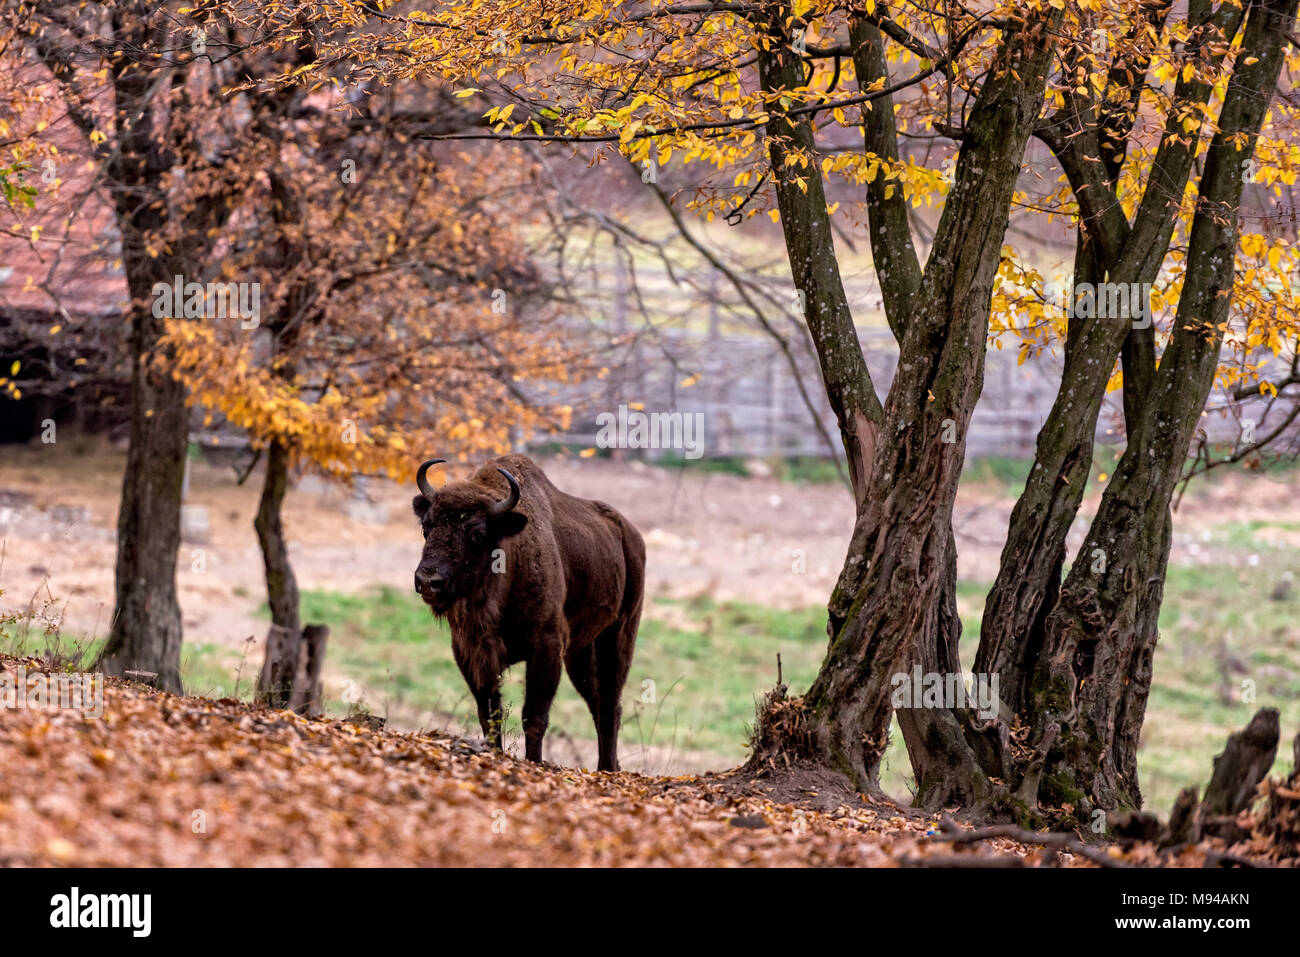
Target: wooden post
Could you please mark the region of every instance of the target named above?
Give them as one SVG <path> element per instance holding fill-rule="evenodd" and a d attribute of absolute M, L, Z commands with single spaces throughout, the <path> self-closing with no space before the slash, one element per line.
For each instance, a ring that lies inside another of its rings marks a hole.
<path fill-rule="evenodd" d="M 256 698 L 257 703 L 280 710 L 287 706 L 296 681 L 301 635 L 282 626 L 272 624 L 269 630 L 266 642 L 265 656 L 258 680 Z"/>
<path fill-rule="evenodd" d="M 298 714 L 317 718 L 322 712 L 322 689 L 321 676 L 329 631 L 328 626 L 321 624 L 309 624 L 303 630 L 300 643 L 299 665 L 288 707 Z"/>
<path fill-rule="evenodd" d="M 300 634 L 278 625 L 272 625 L 268 633 L 265 658 L 258 679 L 256 697 L 257 703 L 276 709 L 289 709 L 300 715 L 319 716 L 322 712 L 322 690 L 321 677 L 329 630 L 324 624 L 308 624 Z"/>

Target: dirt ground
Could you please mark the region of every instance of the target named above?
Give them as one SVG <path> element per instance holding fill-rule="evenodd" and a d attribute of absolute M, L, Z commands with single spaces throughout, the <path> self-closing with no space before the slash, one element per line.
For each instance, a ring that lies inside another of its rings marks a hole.
<path fill-rule="evenodd" d="M 829 596 L 851 531 L 852 509 L 846 489 L 836 485 L 801 484 L 574 457 L 547 457 L 541 462 L 558 487 L 581 496 L 599 498 L 622 510 L 644 532 L 648 551 L 648 590 L 652 596 L 687 597 L 704 594 L 776 607 L 818 606 Z M 62 615 L 64 633 L 84 639 L 104 635 L 112 611 L 116 515 L 124 454 L 99 446 L 59 446 L 0 449 L 1 611 L 48 610 Z M 370 480 L 361 492 L 350 492 L 307 476 L 287 497 L 284 516 L 300 588 L 355 592 L 383 584 L 406 590 L 419 555 L 420 539 L 410 508 L 412 485 Z M 195 463 L 186 502 L 205 513 L 210 531 L 182 544 L 178 580 L 186 640 L 238 646 L 264 633 L 262 567 L 252 528 L 260 476 L 238 486 L 233 468 Z M 1300 520 L 1295 486 L 1266 476 L 1232 475 L 1195 489 L 1176 514 L 1173 562 L 1242 562 L 1240 554 L 1215 554 L 1204 542 L 1212 526 L 1228 522 Z M 995 576 L 1012 499 L 1001 486 L 965 487 L 955 508 L 960 577 L 985 583 Z M 1075 527 L 1076 546 L 1097 498 L 1093 493 Z M 1267 530 L 1274 538 L 1300 535 L 1277 527 Z M 453 478 L 469 473 L 463 465 L 449 470 Z"/>

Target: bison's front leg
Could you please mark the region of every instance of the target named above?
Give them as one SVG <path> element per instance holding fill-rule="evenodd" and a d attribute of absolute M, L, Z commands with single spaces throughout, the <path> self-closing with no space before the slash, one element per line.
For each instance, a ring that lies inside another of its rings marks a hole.
<path fill-rule="evenodd" d="M 531 761 L 541 762 L 543 739 L 549 723 L 549 711 L 561 680 L 563 638 L 557 633 L 537 637 L 527 661 L 525 698 L 523 706 L 526 758 Z"/>
<path fill-rule="evenodd" d="M 476 701 L 478 716 L 483 733 L 487 742 L 498 751 L 503 750 L 502 729 L 503 719 L 500 688 L 500 675 L 490 677 L 480 669 L 473 667 L 471 660 L 462 650 L 460 643 L 453 643 L 453 656 Z"/>
<path fill-rule="evenodd" d="M 503 716 L 499 686 L 488 689 L 473 689 L 481 727 L 486 740 L 496 751 L 503 751 L 503 741 L 502 734 Z"/>

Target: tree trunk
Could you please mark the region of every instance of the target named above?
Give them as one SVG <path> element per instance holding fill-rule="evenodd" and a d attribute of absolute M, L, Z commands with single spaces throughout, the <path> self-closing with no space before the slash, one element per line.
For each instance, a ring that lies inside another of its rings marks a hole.
<path fill-rule="evenodd" d="M 917 785 L 916 804 L 934 809 L 974 801 L 980 773 L 967 742 L 969 716 L 963 712 L 917 706 L 895 710 Z M 872 255 L 887 320 L 896 340 L 901 343 L 912 314 L 912 303 L 921 286 L 922 270 L 911 234 L 909 204 L 902 191 L 884 176 L 878 176 L 865 187 Z M 939 612 L 934 633 L 915 636 L 912 665 L 924 673 L 953 674 L 962 672 L 958 649 L 962 626 L 956 607 L 956 546 L 949 526 L 948 563 L 939 599 Z M 878 27 L 857 15 L 850 20 L 850 41 L 859 91 L 867 95 L 877 81 L 890 86 L 884 40 Z M 861 115 L 865 150 L 893 163 L 899 159 L 894 99 L 887 94 L 876 99 Z M 836 592 L 842 598 L 857 595 L 866 568 L 860 562 L 847 565 Z M 857 522 L 849 555 L 862 554 L 866 524 Z M 851 603 L 841 601 L 834 618 L 842 624 Z M 887 727 L 869 729 L 868 736 L 876 739 L 886 734 Z"/>
<path fill-rule="evenodd" d="M 114 614 L 108 638 L 96 666 L 110 676 L 133 670 L 157 673 L 156 687 L 175 693 L 183 690 L 179 670 L 183 624 L 176 593 L 176 567 L 188 423 L 184 388 L 167 370 L 168 356 L 157 346 L 165 321 L 153 315 L 154 285 L 171 284 L 176 276 L 197 276 L 189 267 L 204 262 L 231 207 L 220 175 L 207 182 L 211 190 L 179 198 L 168 195 L 167 177 L 184 165 L 175 148 L 193 145 L 178 116 L 184 115 L 185 87 L 174 67 L 162 74 L 133 56 L 110 56 L 114 141 L 100 155 L 121 241 L 123 263 L 129 289 L 132 357 L 130 440 L 119 512 Z M 151 18 L 148 4 L 123 4 L 101 23 L 111 40 L 96 39 L 108 49 L 158 49 L 171 24 L 163 18 Z M 69 99 L 71 118 L 88 138 L 103 123 L 82 106 L 74 59 L 33 30 L 33 44 Z M 164 96 L 162 78 L 172 80 L 173 101 Z"/>
<path fill-rule="evenodd" d="M 120 676 L 126 669 L 156 672 L 156 687 L 176 694 L 183 690 L 179 671 L 182 623 L 176 588 L 176 563 L 180 540 L 180 505 L 189 422 L 182 386 L 154 361 L 162 323 L 152 315 L 149 292 L 153 284 L 148 277 L 132 279 L 132 345 L 131 414 L 129 446 L 119 511 L 114 615 L 107 641 L 95 666 L 107 675 Z"/>
<path fill-rule="evenodd" d="M 258 676 L 255 700 L 259 704 L 276 709 L 282 709 L 288 706 L 295 686 L 300 663 L 301 633 L 273 623 L 269 628 L 266 640 L 263 663 Z"/>
<path fill-rule="evenodd" d="M 839 582 L 828 603 L 828 633 L 833 642 L 860 572 L 853 554 L 863 529 L 861 518 L 867 499 L 870 472 L 884 413 L 868 370 L 840 276 L 812 124 L 806 116 L 790 116 L 774 105 L 768 125 L 769 160 L 792 277 L 817 356 L 828 401 L 836 416 L 848 463 L 858 520 Z M 783 11 L 775 8 L 768 29 L 773 42 L 770 50 L 758 52 L 759 76 L 762 88 L 770 93 L 799 86 L 803 80 L 803 63 L 790 47 L 790 28 Z M 888 713 L 874 733 L 882 738 L 888 733 Z M 861 786 L 876 790 L 878 782 L 873 778 Z M 808 158 L 807 166 L 796 163 L 799 156 Z"/>
<path fill-rule="evenodd" d="M 983 85 L 964 132 L 954 185 L 943 211 L 927 266 L 901 338 L 899 369 L 884 408 L 884 425 L 874 450 L 869 487 L 847 566 L 841 580 L 857 583 L 851 595 L 837 588 L 840 603 L 849 603 L 840 627 L 832 616 L 833 641 L 827 658 L 805 701 L 811 744 L 822 759 L 865 788 L 875 788 L 895 677 L 913 661 L 916 639 L 952 634 L 941 622 L 953 567 L 951 517 L 970 417 L 981 388 L 991 293 L 1021 157 L 1039 110 L 1051 51 L 1050 33 L 1061 14 L 1056 11 L 1004 33 L 998 64 Z M 962 739 L 957 723 L 936 715 L 924 719 L 935 724 L 917 734 L 942 735 L 943 753 L 962 756 L 955 764 L 936 760 L 925 766 L 926 788 L 982 798 L 991 789 Z M 922 659 L 941 664 L 938 637 L 922 651 Z"/>
<path fill-rule="evenodd" d="M 265 477 L 254 524 L 263 559 L 268 603 L 271 613 L 272 623 L 296 635 L 301 631 L 298 587 L 290 561 L 282 523 L 282 504 L 288 488 L 288 451 L 282 443 L 275 441 L 268 448 Z"/>
<path fill-rule="evenodd" d="M 324 624 L 310 624 L 303 629 L 301 640 L 301 661 L 289 702 L 289 708 L 296 713 L 311 716 L 319 716 L 323 709 L 322 674 L 329 630 Z"/>
<path fill-rule="evenodd" d="M 820 167 L 810 159 L 807 166 L 787 164 L 787 158 L 816 155 L 813 127 L 806 117 L 789 117 L 775 107 L 768 124 L 770 168 L 774 179 L 788 259 L 796 291 L 817 355 L 830 405 L 836 416 L 846 453 L 855 500 L 860 504 L 866 495 L 871 461 L 883 411 L 867 368 L 840 275 Z M 788 30 L 783 24 L 773 23 L 770 30 L 778 47 L 759 54 L 760 84 L 768 92 L 797 87 L 802 81 L 803 62 L 790 50 Z"/>
<path fill-rule="evenodd" d="M 1118 354 L 1124 354 L 1125 419 L 1132 431 L 1144 405 L 1140 398 L 1155 371 L 1152 330 L 1136 331 L 1110 317 L 1074 318 L 1069 321 L 1061 388 L 1039 434 L 1034 463 L 1010 520 L 999 572 L 986 600 L 975 670 L 1000 676 L 1004 721 L 1029 714 L 1029 684 L 1034 664 L 1040 657 L 1047 617 L 1057 603 L 1068 534 L 1079 509 L 1092 462 L 1096 428 L 1108 381 Z M 1083 212 L 1076 252 L 1074 283 L 1153 282 L 1166 256 L 1179 208 L 1166 197 L 1182 194 L 1194 165 L 1195 141 L 1182 128 L 1183 109 L 1172 109 L 1131 229 L 1121 214 L 1115 185 L 1135 115 L 1120 109 L 1098 115 L 1093 103 L 1072 97 L 1039 131 L 1065 170 Z M 1226 4 L 1213 13 L 1206 2 L 1188 12 L 1195 32 L 1185 48 L 1185 62 L 1218 62 L 1242 23 L 1243 11 Z M 1212 89 L 1197 76 L 1179 77 L 1174 101 L 1193 107 L 1207 102 Z M 1133 65 L 1117 62 L 1111 72 L 1143 76 L 1148 64 L 1145 56 Z M 1148 10 L 1153 26 L 1167 14 L 1167 5 Z"/>
<path fill-rule="evenodd" d="M 175 580 L 188 419 L 184 389 L 167 371 L 168 356 L 157 347 L 165 322 L 152 314 L 155 283 L 171 284 L 176 276 L 198 280 L 234 207 L 243 163 L 230 158 L 241 144 L 237 133 L 230 148 L 214 149 L 209 112 L 193 113 L 189 66 L 202 58 L 156 56 L 176 45 L 176 23 L 155 4 L 123 0 L 102 11 L 76 15 L 34 3 L 24 15 L 33 22 L 23 38 L 58 83 L 70 121 L 80 130 L 101 172 L 103 192 L 112 204 L 131 301 L 129 312 L 132 360 L 130 445 L 119 512 L 114 615 L 96 667 L 113 676 L 131 670 L 157 673 L 157 687 L 180 692 L 181 619 Z M 91 46 L 103 53 L 95 83 L 108 79 L 112 96 L 95 96 L 109 117 L 86 100 L 89 67 L 82 53 Z"/>
<path fill-rule="evenodd" d="M 1249 160 L 1280 72 L 1284 37 L 1294 17 L 1298 0 L 1267 0 L 1249 7 L 1240 56 L 1226 92 L 1216 134 L 1208 151 L 1189 242 L 1184 282 L 1171 335 L 1138 420 L 1130 428 L 1129 442 L 1047 624 L 1043 649 L 1031 686 L 1032 723 L 1047 760 L 1040 797 L 1053 803 L 1069 802 L 1079 809 L 1142 806 L 1136 767 L 1136 748 L 1147 701 L 1171 531 L 1169 504 L 1215 375 L 1233 287 L 1242 164 Z"/>
<path fill-rule="evenodd" d="M 1258 711 L 1246 728 L 1229 736 L 1223 751 L 1214 759 L 1212 776 L 1201 804 L 1203 813 L 1208 816 L 1234 816 L 1249 808 L 1257 796 L 1258 785 L 1268 774 L 1275 760 L 1280 737 L 1280 722 L 1278 709 L 1266 708 Z"/>
<path fill-rule="evenodd" d="M 106 166 L 106 175 L 114 185 L 115 214 L 122 237 L 123 260 L 130 298 L 132 369 L 129 447 L 119 512 L 114 615 L 110 632 L 96 666 L 107 675 L 119 675 L 130 669 L 157 673 L 156 687 L 178 694 L 183 690 L 179 670 L 183 623 L 176 593 L 176 564 L 180 538 L 180 513 L 188 437 L 188 416 L 183 385 L 166 370 L 167 357 L 158 344 L 166 323 L 153 314 L 154 285 L 172 283 L 175 275 L 185 275 L 188 258 L 181 253 L 162 257 L 153 248 L 166 226 L 161 180 L 175 160 L 158 144 L 153 124 L 151 79 L 145 72 L 121 64 L 115 76 L 115 108 L 121 133 L 119 147 Z"/>

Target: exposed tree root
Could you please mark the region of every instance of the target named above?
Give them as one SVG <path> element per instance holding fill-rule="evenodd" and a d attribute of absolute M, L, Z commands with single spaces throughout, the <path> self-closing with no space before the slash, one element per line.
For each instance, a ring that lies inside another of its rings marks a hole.
<path fill-rule="evenodd" d="M 946 817 L 941 820 L 941 834 L 933 839 L 955 844 L 965 844 L 995 838 L 1006 838 L 1027 844 L 1037 844 L 1078 855 L 1103 867 L 1130 867 L 1130 865 L 1116 860 L 1103 851 L 1086 844 L 1073 835 L 1065 832 L 1038 832 L 1008 824 L 991 826 L 969 830 L 962 828 L 951 819 Z"/>

